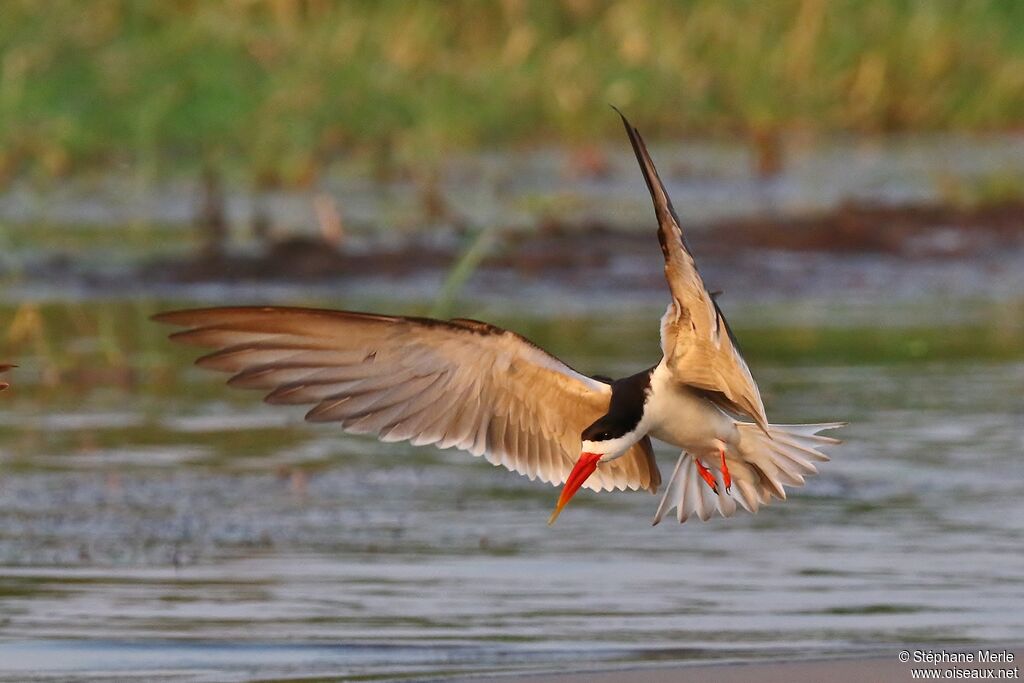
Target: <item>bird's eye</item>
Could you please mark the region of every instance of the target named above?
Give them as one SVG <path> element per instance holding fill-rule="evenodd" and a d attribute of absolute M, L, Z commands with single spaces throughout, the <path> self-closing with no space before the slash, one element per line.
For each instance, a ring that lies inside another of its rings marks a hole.
<path fill-rule="evenodd" d="M 598 436 L 598 440 L 604 441 L 605 440 L 610 440 L 612 435 L 608 432 L 601 432 Z"/>

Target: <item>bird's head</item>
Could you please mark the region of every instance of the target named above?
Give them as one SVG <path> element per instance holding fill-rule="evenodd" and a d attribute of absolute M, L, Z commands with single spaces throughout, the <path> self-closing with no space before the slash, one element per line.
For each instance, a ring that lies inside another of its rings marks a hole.
<path fill-rule="evenodd" d="M 581 433 L 581 454 L 565 483 L 555 509 L 549 519 L 548 524 L 553 524 L 564 507 L 586 481 L 596 470 L 600 463 L 616 459 L 626 453 L 643 435 L 636 424 L 628 425 L 608 414 L 596 421 Z"/>

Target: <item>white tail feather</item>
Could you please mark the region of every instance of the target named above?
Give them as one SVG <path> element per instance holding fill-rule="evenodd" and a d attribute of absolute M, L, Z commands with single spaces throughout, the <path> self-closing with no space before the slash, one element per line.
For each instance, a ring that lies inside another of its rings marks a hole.
<path fill-rule="evenodd" d="M 820 431 L 841 427 L 846 423 L 831 423 L 800 425 L 770 425 L 768 436 L 754 423 L 737 423 L 741 438 L 736 452 L 727 452 L 726 460 L 732 479 L 732 493 L 726 493 L 722 473 L 716 468 L 712 468 L 720 495 L 716 495 L 699 475 L 694 457 L 686 452 L 682 453 L 666 488 L 652 523 L 657 524 L 674 508 L 680 524 L 693 515 L 706 522 L 716 510 L 724 517 L 733 516 L 738 505 L 753 513 L 773 498 L 786 499 L 785 486 L 802 486 L 805 477 L 818 472 L 814 462 L 824 462 L 830 460 L 819 448 L 841 443 L 839 439 L 818 435 Z"/>

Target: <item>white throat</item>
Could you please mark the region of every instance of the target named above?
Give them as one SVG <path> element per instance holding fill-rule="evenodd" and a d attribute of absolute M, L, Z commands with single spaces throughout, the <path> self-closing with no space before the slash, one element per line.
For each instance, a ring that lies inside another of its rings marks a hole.
<path fill-rule="evenodd" d="M 646 432 L 642 428 L 643 421 L 641 421 L 634 430 L 614 439 L 599 441 L 583 440 L 581 450 L 583 452 L 601 454 L 600 462 L 609 462 L 622 456 L 634 445 L 642 439 Z"/>

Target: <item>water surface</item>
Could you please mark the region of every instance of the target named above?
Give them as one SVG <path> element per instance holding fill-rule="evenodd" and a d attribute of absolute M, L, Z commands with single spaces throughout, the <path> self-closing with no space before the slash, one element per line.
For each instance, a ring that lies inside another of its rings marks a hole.
<path fill-rule="evenodd" d="M 301 421 L 302 410 L 264 406 L 256 394 L 224 388 L 220 377 L 191 368 L 194 350 L 171 347 L 143 315 L 184 301 L 114 302 L 44 306 L 35 346 L 19 359 L 18 384 L 0 398 L 0 674 L 6 680 L 132 677 L 149 680 L 234 680 L 302 678 L 441 678 L 462 674 L 881 653 L 912 643 L 1015 643 L 1024 638 L 1024 431 L 1024 337 L 1018 308 L 1000 309 L 999 319 L 895 324 L 871 333 L 812 324 L 770 326 L 771 310 L 733 315 L 774 422 L 848 419 L 844 445 L 806 486 L 754 516 L 649 526 L 658 498 L 640 493 L 580 494 L 551 529 L 545 523 L 558 491 L 455 451 L 384 444 Z M 654 308 L 623 306 L 615 329 L 592 312 L 502 319 L 587 372 L 631 373 L 657 358 Z M 662 448 L 658 459 L 666 475 L 677 454 Z"/>

